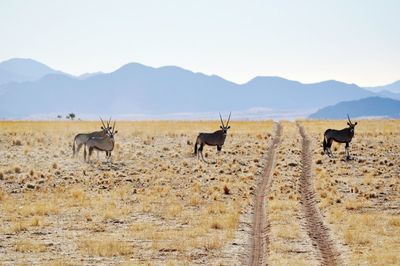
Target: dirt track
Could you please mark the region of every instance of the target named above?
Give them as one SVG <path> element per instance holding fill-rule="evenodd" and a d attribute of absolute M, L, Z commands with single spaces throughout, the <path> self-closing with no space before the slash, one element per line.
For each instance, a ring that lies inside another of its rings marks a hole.
<path fill-rule="evenodd" d="M 249 260 L 249 265 L 266 265 L 266 259 L 264 255 L 266 253 L 268 246 L 268 222 L 266 218 L 265 207 L 265 198 L 271 184 L 271 174 L 274 167 L 274 160 L 276 149 L 280 142 L 282 131 L 282 126 L 278 122 L 276 131 L 275 136 L 269 148 L 265 158 L 266 162 L 263 175 L 257 187 L 255 198 L 255 204 L 253 218 L 253 228 L 251 244 L 251 252 Z"/>
<path fill-rule="evenodd" d="M 300 190 L 302 206 L 303 206 L 304 217 L 306 221 L 307 232 L 313 243 L 313 245 L 318 251 L 320 255 L 322 265 L 342 265 L 339 252 L 336 249 L 332 239 L 329 233 L 329 229 L 324 225 L 322 217 L 317 206 L 311 171 L 312 160 L 310 148 L 310 141 L 302 125 L 298 125 L 300 133 L 302 137 L 302 171 L 300 183 Z"/>

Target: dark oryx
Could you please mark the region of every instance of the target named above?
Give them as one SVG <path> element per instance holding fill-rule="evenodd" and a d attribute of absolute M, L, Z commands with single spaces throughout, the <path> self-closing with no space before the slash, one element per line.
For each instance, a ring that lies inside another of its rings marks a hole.
<path fill-rule="evenodd" d="M 86 148 L 87 146 L 89 152 L 88 157 L 88 161 L 90 161 L 90 157 L 93 151 L 94 150 L 101 151 L 105 151 L 106 153 L 107 160 L 111 160 L 111 153 L 114 148 L 115 141 L 114 140 L 114 135 L 119 132 L 115 130 L 115 120 L 113 126 L 113 127 L 108 130 L 105 136 L 91 136 L 85 144 L 84 157 L 86 161 Z"/>
<path fill-rule="evenodd" d="M 220 115 L 221 127 L 220 125 L 221 130 L 216 131 L 213 133 L 199 133 L 198 137 L 197 137 L 194 149 L 194 153 L 196 156 L 196 153 L 199 159 L 199 154 L 200 154 L 203 161 L 205 161 L 205 160 L 202 153 L 204 145 L 214 146 L 218 146 L 217 147 L 218 154 L 220 152 L 225 141 L 227 134 L 227 130 L 230 128 L 229 123 L 231 114 L 230 112 L 226 125 L 224 125 L 224 123 L 222 119 L 221 114 L 218 115 Z M 199 149 L 197 145 L 201 145 L 199 147 Z"/>
<path fill-rule="evenodd" d="M 85 145 L 89 138 L 94 137 L 104 137 L 111 128 L 109 125 L 110 121 L 107 122 L 107 128 L 105 125 L 102 119 L 100 117 L 101 123 L 102 121 L 101 131 L 97 131 L 89 133 L 81 133 L 76 135 L 73 142 L 73 157 L 75 157 L 75 154 L 79 152 L 82 146 Z M 75 146 L 76 144 L 77 148 L 75 150 Z"/>
<path fill-rule="evenodd" d="M 332 142 L 335 141 L 339 143 L 346 143 L 345 150 L 346 148 L 346 159 L 349 160 L 350 158 L 349 148 L 349 144 L 351 141 L 354 135 L 354 129 L 357 124 L 357 121 L 353 124 L 350 119 L 348 115 L 347 114 L 348 120 L 347 124 L 350 126 L 341 130 L 327 129 L 324 134 L 323 146 L 324 152 L 324 153 L 328 154 L 329 157 L 333 156 L 331 149 Z"/>

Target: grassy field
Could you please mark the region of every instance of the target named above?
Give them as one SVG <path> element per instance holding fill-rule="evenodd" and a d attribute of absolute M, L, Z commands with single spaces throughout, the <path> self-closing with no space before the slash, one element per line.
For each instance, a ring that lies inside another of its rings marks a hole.
<path fill-rule="evenodd" d="M 2 155 L 0 159 L 0 221 L 2 225 L 0 230 L 0 263 L 11 264 L 26 263 L 73 264 L 102 263 L 167 264 L 239 264 L 246 259 L 250 228 L 252 196 L 257 176 L 262 173 L 262 158 L 274 127 L 273 122 L 233 122 L 221 154 L 217 156 L 215 147 L 206 147 L 203 152 L 210 164 L 205 164 L 193 156 L 194 144 L 198 132 L 211 132 L 219 128 L 219 122 L 117 122 L 116 146 L 113 155 L 113 164 L 107 164 L 103 153 L 97 161 L 95 153 L 91 164 L 83 162 L 83 152 L 76 158 L 72 158 L 72 141 L 75 134 L 99 129 L 99 122 L 0 122 L 0 150 Z"/>
<path fill-rule="evenodd" d="M 335 157 L 331 159 L 321 154 L 323 135 L 324 130 L 328 128 L 342 128 L 346 126 L 344 121 L 325 121 L 321 122 L 305 121 L 301 123 L 305 125 L 308 134 L 313 138 L 314 162 L 313 168 L 314 173 L 316 190 L 320 197 L 319 205 L 322 210 L 331 229 L 340 244 L 345 261 L 351 265 L 397 265 L 400 261 L 400 122 L 393 120 L 385 121 L 360 121 L 356 127 L 355 136 L 350 146 L 351 153 L 353 160 L 349 162 L 345 161 L 344 144 L 335 144 L 332 148 Z"/>
<path fill-rule="evenodd" d="M 30 264 L 57 265 L 82 265 L 99 263 L 125 265 L 242 265 L 248 262 L 255 187 L 263 172 L 265 161 L 264 156 L 275 133 L 274 122 L 232 122 L 222 153 L 217 156 L 216 147 L 205 147 L 204 152 L 208 165 L 193 156 L 195 138 L 199 132 L 210 132 L 219 129 L 219 121 L 191 122 L 146 121 L 142 122 L 117 122 L 116 144 L 112 163 L 107 163 L 103 152 L 98 160 L 95 152 L 90 163 L 84 162 L 82 150 L 76 158 L 72 158 L 72 140 L 77 133 L 100 130 L 100 122 L 3 122 L 0 128 L 0 265 Z M 300 121 L 312 142 L 312 170 L 318 206 L 346 265 L 395 265 L 400 259 L 400 121 L 374 121 L 360 120 L 350 150 L 353 160 L 345 162 L 344 145 L 334 144 L 332 151 L 336 157 L 330 158 L 322 154 L 323 131 L 328 128 L 340 129 L 346 126 L 345 121 Z M 299 180 L 301 173 L 302 140 L 296 122 L 281 122 L 283 130 L 280 144 L 277 148 L 276 161 L 269 193 L 266 197 L 266 210 L 269 227 L 267 262 L 272 265 L 319 265 L 318 256 L 305 229 L 299 190 Z"/>

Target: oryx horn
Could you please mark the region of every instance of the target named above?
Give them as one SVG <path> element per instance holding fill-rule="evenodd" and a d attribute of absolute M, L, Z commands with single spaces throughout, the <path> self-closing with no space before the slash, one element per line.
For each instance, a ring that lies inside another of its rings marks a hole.
<path fill-rule="evenodd" d="M 221 122 L 223 127 L 225 127 L 221 114 L 219 112 L 220 120 Z"/>

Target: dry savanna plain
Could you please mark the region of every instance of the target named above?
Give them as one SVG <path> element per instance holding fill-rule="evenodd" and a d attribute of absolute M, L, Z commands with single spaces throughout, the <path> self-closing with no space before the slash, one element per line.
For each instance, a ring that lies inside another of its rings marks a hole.
<path fill-rule="evenodd" d="M 35 122 L 29 121 L 0 121 L 0 265 L 111 265 L 363 265 L 397 265 L 400 260 L 400 120 L 359 120 L 349 149 L 353 160 L 345 160 L 344 145 L 333 144 L 334 158 L 322 154 L 323 131 L 328 128 L 340 129 L 346 127 L 346 121 L 306 121 L 283 122 L 262 121 L 254 122 L 231 121 L 226 141 L 219 155 L 215 147 L 205 146 L 204 153 L 207 164 L 194 156 L 194 143 L 199 132 L 212 132 L 219 129 L 219 121 L 194 122 L 158 121 L 125 122 L 118 120 L 112 162 L 106 162 L 105 153 L 93 154 L 90 163 L 84 162 L 82 149 L 76 157 L 72 158 L 72 141 L 77 133 L 100 130 L 100 122 L 68 121 Z"/>

